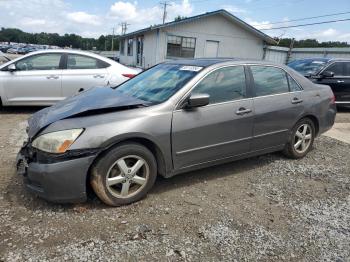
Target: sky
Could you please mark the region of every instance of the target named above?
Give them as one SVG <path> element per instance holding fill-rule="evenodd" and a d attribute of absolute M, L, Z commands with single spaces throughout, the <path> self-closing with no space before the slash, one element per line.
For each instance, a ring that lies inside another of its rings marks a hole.
<path fill-rule="evenodd" d="M 129 24 L 127 33 L 162 22 L 163 9 L 159 2 L 154 0 L 132 1 L 124 0 L 120 1 L 110 0 L 0 0 L 0 27 L 18 28 L 27 32 L 46 32 L 63 34 L 68 33 L 75 33 L 87 37 L 98 37 L 102 34 L 112 34 L 112 27 L 117 35 L 121 33 L 120 23 L 125 22 Z M 173 0 L 168 7 L 167 21 L 173 21 L 174 17 L 179 15 L 187 17 L 219 9 L 225 9 L 241 19 L 259 29 L 266 29 L 283 26 L 350 18 L 350 0 L 218 0 Z M 263 32 L 271 36 L 284 37 L 293 37 L 297 39 L 314 38 L 320 41 L 341 41 L 350 42 L 350 21 L 304 27 L 273 30 L 263 30 Z M 294 22 L 288 20 L 338 13 L 348 11 L 348 14 Z M 283 22 L 277 24 L 274 22 Z"/>

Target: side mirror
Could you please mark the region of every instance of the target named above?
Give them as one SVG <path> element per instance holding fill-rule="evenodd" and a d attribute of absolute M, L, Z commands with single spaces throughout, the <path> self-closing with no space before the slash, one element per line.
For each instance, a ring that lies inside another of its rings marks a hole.
<path fill-rule="evenodd" d="M 12 72 L 17 70 L 16 65 L 15 64 L 11 64 L 7 67 L 8 69 L 8 71 Z"/>
<path fill-rule="evenodd" d="M 189 97 L 185 106 L 185 108 L 189 109 L 192 108 L 200 107 L 205 106 L 209 104 L 209 97 L 211 97 L 207 94 L 191 94 L 191 96 Z"/>
<path fill-rule="evenodd" d="M 321 73 L 321 76 L 326 78 L 330 78 L 334 77 L 334 72 L 330 71 L 325 71 Z"/>

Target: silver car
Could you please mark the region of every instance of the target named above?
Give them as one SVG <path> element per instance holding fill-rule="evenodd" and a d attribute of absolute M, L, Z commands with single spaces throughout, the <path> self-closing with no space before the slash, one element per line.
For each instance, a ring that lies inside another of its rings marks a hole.
<path fill-rule="evenodd" d="M 117 85 L 127 80 L 141 71 L 127 67 L 120 64 L 110 59 L 88 52 L 69 50 L 45 50 L 43 51 L 37 51 L 0 65 L 0 106 L 37 105 L 44 106 L 53 104 L 79 92 L 96 86 L 100 87 L 113 86 Z"/>
<path fill-rule="evenodd" d="M 18 155 L 17 164 L 18 173 L 24 176 L 26 187 L 40 196 L 51 201 L 64 202 L 75 202 L 87 200 L 87 189 L 91 186 L 96 194 L 104 203 L 114 206 L 131 203 L 140 199 L 151 189 L 158 175 L 166 177 L 222 163 L 276 151 L 282 151 L 291 158 L 302 158 L 311 150 L 315 137 L 331 128 L 334 122 L 336 111 L 334 96 L 330 88 L 324 85 L 316 85 L 295 71 L 285 66 L 252 61 L 239 61 L 227 59 L 198 59 L 168 62 L 158 65 L 140 74 L 115 88 L 96 88 L 82 93 L 36 113 L 29 119 L 28 138 Z"/>

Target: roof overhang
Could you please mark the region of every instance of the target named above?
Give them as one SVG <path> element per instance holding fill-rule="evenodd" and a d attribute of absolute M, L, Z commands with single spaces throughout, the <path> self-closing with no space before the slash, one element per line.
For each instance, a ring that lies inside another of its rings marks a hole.
<path fill-rule="evenodd" d="M 227 19 L 240 26 L 263 40 L 268 44 L 277 44 L 277 42 L 271 37 L 247 23 L 223 9 L 222 9 L 215 11 L 206 13 L 199 15 L 187 18 L 177 21 L 170 22 L 163 24 L 152 26 L 139 30 L 120 36 L 120 38 L 127 38 L 153 31 L 159 29 L 163 28 L 177 25 L 191 22 L 195 20 L 201 19 L 207 17 L 217 15 L 221 15 Z"/>

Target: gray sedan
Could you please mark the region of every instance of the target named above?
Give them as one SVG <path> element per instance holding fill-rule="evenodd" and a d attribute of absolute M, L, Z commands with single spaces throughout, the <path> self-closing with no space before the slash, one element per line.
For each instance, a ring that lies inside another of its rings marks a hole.
<path fill-rule="evenodd" d="M 315 137 L 332 127 L 336 113 L 334 95 L 328 86 L 314 84 L 300 74 L 285 66 L 253 61 L 239 61 L 227 59 L 197 59 L 163 63 L 151 68 L 132 79 L 114 88 L 95 88 L 63 101 L 49 108 L 44 109 L 33 115 L 29 121 L 28 138 L 18 156 L 17 165 L 18 173 L 24 176 L 26 187 L 47 200 L 59 202 L 75 202 L 87 200 L 87 189 L 91 186 L 96 194 L 104 203 L 114 206 L 132 203 L 143 198 L 152 187 L 158 175 L 166 177 L 222 163 L 276 151 L 281 151 L 290 158 L 302 158 L 311 150 Z"/>

